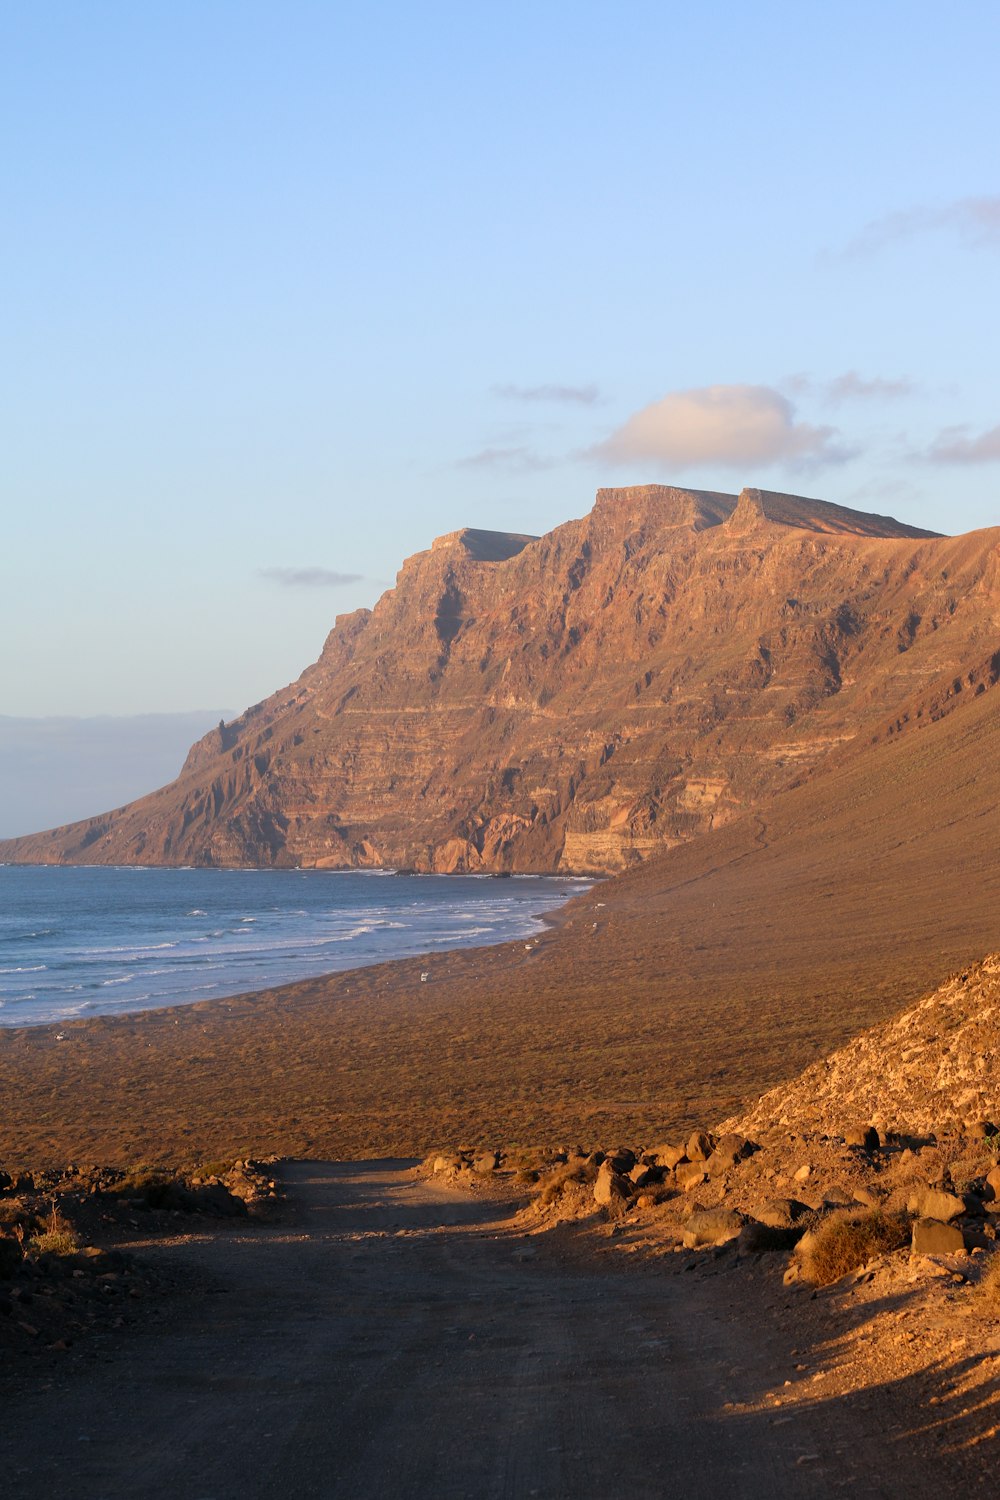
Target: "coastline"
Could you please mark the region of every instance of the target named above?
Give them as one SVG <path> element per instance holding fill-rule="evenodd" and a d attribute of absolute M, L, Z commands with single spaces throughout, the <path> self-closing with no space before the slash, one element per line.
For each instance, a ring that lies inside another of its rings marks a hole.
<path fill-rule="evenodd" d="M 445 1144 L 650 1141 L 731 1116 L 765 1091 L 935 988 L 951 973 L 1000 949 L 1000 870 L 994 825 L 968 789 L 989 772 L 996 738 L 989 694 L 962 711 L 957 741 L 949 718 L 845 761 L 740 819 L 569 900 L 529 952 L 521 941 L 396 961 L 236 998 L 67 1025 L 67 1042 L 55 1042 L 55 1026 L 0 1031 L 0 1163 L 183 1161 L 230 1155 L 353 1158 L 420 1156 Z M 917 837 L 908 836 L 915 797 L 932 808 Z M 946 780 L 937 773 L 942 737 L 950 748 Z"/>
<path fill-rule="evenodd" d="M 24 867 L 0 865 L 0 1029 L 55 1024 L 236 997 L 386 962 L 511 941 L 532 941 L 545 930 L 543 915 L 593 887 L 593 877 L 533 876 L 502 878 L 473 874 L 393 879 L 390 873 L 122 866 Z"/>

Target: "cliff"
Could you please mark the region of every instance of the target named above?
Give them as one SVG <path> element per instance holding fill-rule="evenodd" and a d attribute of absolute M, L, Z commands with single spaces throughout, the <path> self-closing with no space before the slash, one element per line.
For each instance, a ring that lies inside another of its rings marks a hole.
<path fill-rule="evenodd" d="M 374 608 L 338 618 L 319 659 L 298 681 L 199 741 L 173 784 L 116 811 L 50 832 L 0 843 L 0 860 L 40 862 L 408 867 L 438 871 L 613 871 L 721 825 L 848 745 L 947 711 L 959 692 L 989 686 L 999 676 L 1000 530 L 949 538 L 814 500 L 747 489 L 739 496 L 655 486 L 600 490 L 592 513 L 539 538 L 473 530 L 455 532 L 409 560 Z"/>

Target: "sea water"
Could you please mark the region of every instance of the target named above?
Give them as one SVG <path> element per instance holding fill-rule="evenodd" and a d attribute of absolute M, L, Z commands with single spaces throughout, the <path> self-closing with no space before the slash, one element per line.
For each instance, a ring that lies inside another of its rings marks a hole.
<path fill-rule="evenodd" d="M 542 915 L 586 887 L 587 882 L 556 877 L 403 876 L 387 872 L 360 872 L 17 866 L 0 866 L 0 1026 L 35 1024 L 219 998 L 401 957 L 530 936 L 542 930 Z"/>

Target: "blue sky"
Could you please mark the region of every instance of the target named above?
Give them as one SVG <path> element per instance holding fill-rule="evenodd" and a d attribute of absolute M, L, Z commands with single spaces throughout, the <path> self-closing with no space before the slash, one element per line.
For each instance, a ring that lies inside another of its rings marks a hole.
<path fill-rule="evenodd" d="M 316 655 L 336 614 L 374 601 L 406 556 L 462 524 L 539 532 L 588 510 L 598 485 L 657 480 L 733 490 L 746 483 L 794 490 L 953 531 L 1000 522 L 999 194 L 996 68 L 1000 13 L 994 5 L 588 4 L 423 4 L 61 3 L 6 8 L 0 23 L 0 187 L 3 205 L 0 400 L 4 542 L 0 557 L 0 714 L 142 714 L 251 703 L 290 680 Z"/>

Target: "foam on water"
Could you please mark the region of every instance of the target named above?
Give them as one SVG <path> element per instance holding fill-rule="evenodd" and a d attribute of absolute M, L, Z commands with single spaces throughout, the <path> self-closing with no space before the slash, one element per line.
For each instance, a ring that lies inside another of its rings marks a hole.
<path fill-rule="evenodd" d="M 260 990 L 283 983 L 400 957 L 527 936 L 542 930 L 540 916 L 587 885 L 579 878 L 521 876 L 502 881 L 482 876 L 441 876 L 392 879 L 388 871 L 341 872 L 0 866 L 0 1026 L 49 1022 L 87 1015 L 144 1009 Z"/>

